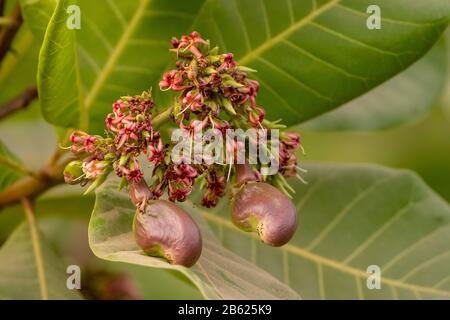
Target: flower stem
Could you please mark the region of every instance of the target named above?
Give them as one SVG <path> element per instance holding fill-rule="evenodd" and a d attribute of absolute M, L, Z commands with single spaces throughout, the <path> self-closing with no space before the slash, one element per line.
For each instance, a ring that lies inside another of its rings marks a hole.
<path fill-rule="evenodd" d="M 0 17 L 0 26 L 10 26 L 15 24 L 15 20 L 13 18 L 9 17 Z"/>
<path fill-rule="evenodd" d="M 34 199 L 36 197 L 52 187 L 64 182 L 63 177 L 63 171 L 66 165 L 71 159 L 67 159 L 59 164 L 55 164 L 51 166 L 48 166 L 36 173 L 36 176 L 28 176 L 21 179 L 9 186 L 0 193 L 0 208 L 18 203 L 24 198 Z"/>
<path fill-rule="evenodd" d="M 156 128 L 157 127 L 159 127 L 165 123 L 170 120 L 171 114 L 172 114 L 173 106 L 171 106 L 167 108 L 167 109 L 160 113 L 155 116 L 152 121 L 152 125 Z"/>

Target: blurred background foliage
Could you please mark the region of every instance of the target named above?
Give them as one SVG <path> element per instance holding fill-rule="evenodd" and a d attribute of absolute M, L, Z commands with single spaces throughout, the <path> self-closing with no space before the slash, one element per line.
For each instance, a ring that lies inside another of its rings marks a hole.
<path fill-rule="evenodd" d="M 304 159 L 308 161 L 355 162 L 374 163 L 396 168 L 407 168 L 416 172 L 435 190 L 446 200 L 450 202 L 450 78 L 441 97 L 437 102 L 431 112 L 409 123 L 394 128 L 370 132 L 315 132 L 303 129 L 301 133 L 307 154 Z M 109 263 L 95 258 L 90 251 L 87 241 L 87 227 L 94 199 L 93 197 L 80 197 L 78 187 L 61 186 L 48 193 L 38 201 L 36 210 L 41 228 L 54 249 L 63 256 L 65 263 L 83 265 L 90 274 L 97 275 L 91 283 L 86 285 L 88 292 L 84 292 L 86 297 L 101 298 L 192 299 L 202 299 L 201 295 L 193 285 L 182 276 L 173 272 L 118 263 Z M 29 108 L 0 123 L 0 136 L 9 149 L 32 168 L 40 168 L 54 149 L 57 138 L 54 128 L 45 122 L 40 113 L 38 103 L 34 102 Z M 20 31 L 13 44 L 15 52 L 8 54 L 0 73 L 0 104 L 7 101 L 35 82 L 39 41 L 34 39 L 25 25 Z M 4 242 L 12 231 L 23 219 L 23 213 L 20 206 L 13 206 L 0 211 L 0 244 Z M 110 288 L 114 281 L 119 284 L 116 291 Z M 446 36 L 450 40 L 450 32 Z"/>

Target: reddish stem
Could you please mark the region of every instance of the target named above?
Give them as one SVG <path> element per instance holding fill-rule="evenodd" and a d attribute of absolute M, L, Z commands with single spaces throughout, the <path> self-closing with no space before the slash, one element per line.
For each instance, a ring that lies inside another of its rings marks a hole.
<path fill-rule="evenodd" d="M 236 174 L 237 184 L 242 184 L 251 181 L 256 181 L 258 180 L 256 174 L 248 164 L 236 164 Z"/>
<path fill-rule="evenodd" d="M 131 181 L 129 181 L 129 191 L 132 202 L 139 208 L 141 209 L 145 203 L 149 200 L 153 198 L 153 195 L 149 188 L 149 187 L 144 179 L 142 178 L 139 182 Z"/>

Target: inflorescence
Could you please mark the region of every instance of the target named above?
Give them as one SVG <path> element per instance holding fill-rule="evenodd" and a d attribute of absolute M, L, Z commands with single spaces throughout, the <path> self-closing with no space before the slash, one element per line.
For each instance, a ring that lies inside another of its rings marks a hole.
<path fill-rule="evenodd" d="M 64 175 L 67 183 L 84 185 L 92 182 L 86 192 L 91 191 L 100 185 L 112 171 L 122 179 L 121 187 L 131 183 L 139 183 L 144 177 L 140 156 L 144 154 L 149 165 L 153 168 L 149 183 L 149 189 L 152 199 L 159 199 L 166 191 L 170 201 L 185 201 L 198 184 L 203 191 L 202 205 L 206 207 L 214 207 L 227 192 L 227 185 L 232 181 L 236 186 L 236 166 L 217 163 L 173 163 L 169 157 L 175 144 L 171 142 L 164 143 L 160 132 L 153 126 L 152 121 L 158 115 L 150 90 L 137 96 L 123 96 L 112 104 L 112 112 L 106 116 L 106 136 L 92 135 L 76 130 L 70 137 L 72 153 L 78 158 L 67 166 Z M 203 130 L 212 129 L 219 130 L 225 139 L 227 129 L 264 129 L 283 128 L 277 121 L 272 123 L 266 119 L 266 111 L 257 103 L 257 95 L 260 87 L 259 82 L 250 78 L 253 69 L 237 65 L 232 53 L 220 54 L 217 47 L 211 48 L 209 42 L 205 40 L 195 31 L 190 34 L 171 41 L 172 50 L 177 56 L 176 67 L 164 74 L 158 85 L 162 91 L 174 91 L 175 95 L 169 119 L 189 137 L 193 137 L 199 128 Z M 284 191 L 291 190 L 284 177 L 300 176 L 297 154 L 301 146 L 300 136 L 293 132 L 281 132 L 279 144 L 278 174 L 270 176 L 264 176 L 261 163 L 249 165 L 256 180 L 270 182 Z M 237 141 L 235 145 L 226 147 L 234 150 L 239 147 Z"/>

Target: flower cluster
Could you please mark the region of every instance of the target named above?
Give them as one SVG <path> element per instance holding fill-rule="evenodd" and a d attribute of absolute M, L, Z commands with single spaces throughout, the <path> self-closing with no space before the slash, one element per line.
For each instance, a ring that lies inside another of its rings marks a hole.
<path fill-rule="evenodd" d="M 183 36 L 179 39 L 172 39 L 172 50 L 177 54 L 176 68 L 166 72 L 159 84 L 161 91 L 171 90 L 178 93 L 176 99 L 173 115 L 176 122 L 180 127 L 188 132 L 191 140 L 195 133 L 193 128 L 208 129 L 219 129 L 225 139 L 226 130 L 241 128 L 245 129 L 252 128 L 268 129 L 273 124 L 265 119 L 266 113 L 263 107 L 257 104 L 257 94 L 259 90 L 259 82 L 249 78 L 252 69 L 238 65 L 234 58 L 232 53 L 219 54 L 217 47 L 211 48 L 209 42 L 205 40 L 195 31 L 190 34 Z M 204 167 L 197 168 L 199 179 L 206 190 L 202 202 L 205 207 L 212 207 L 216 205 L 219 198 L 225 194 L 226 185 L 229 179 L 225 178 L 220 167 L 216 165 L 209 165 L 206 172 Z M 279 169 L 279 174 L 285 184 L 283 177 L 296 176 L 298 166 L 296 153 L 301 146 L 299 136 L 295 133 L 284 133 L 280 142 Z M 233 141 L 225 147 L 237 159 L 236 153 L 239 148 L 246 148 L 238 141 Z M 176 191 L 183 190 L 181 197 L 174 197 L 169 184 L 169 194 L 171 198 L 184 199 L 186 194 L 193 189 L 182 182 L 182 187 Z M 259 171 L 261 166 L 252 166 L 258 179 L 274 180 L 274 178 L 263 177 Z"/>
<path fill-rule="evenodd" d="M 105 122 L 107 130 L 114 138 L 114 144 L 117 152 L 123 155 L 138 155 L 146 150 L 153 134 L 150 111 L 154 104 L 150 92 L 144 92 L 142 95 L 133 97 L 122 97 L 112 104 L 113 112 L 107 115 Z"/>
<path fill-rule="evenodd" d="M 164 144 L 160 132 L 155 129 L 152 123 L 157 116 L 150 90 L 137 96 L 123 96 L 112 104 L 112 112 L 106 116 L 106 137 L 95 136 L 79 131 L 74 132 L 71 137 L 71 150 L 79 158 L 66 167 L 65 176 L 67 183 L 79 183 L 83 185 L 90 181 L 94 181 L 88 191 L 98 186 L 111 171 L 123 179 L 123 186 L 130 182 L 139 183 L 144 176 L 138 157 L 144 154 L 153 168 L 149 190 L 152 199 L 160 198 L 167 191 L 169 201 L 185 201 L 198 183 L 203 191 L 202 204 L 207 208 L 216 206 L 220 198 L 226 194 L 227 184 L 231 181 L 239 186 L 237 157 L 238 151 L 246 148 L 245 143 L 237 140 L 227 141 L 226 154 L 233 154 L 233 163 L 212 163 L 204 159 L 194 164 L 186 163 L 172 163 L 169 156 L 174 147 L 172 143 Z M 257 103 L 257 94 L 259 90 L 259 82 L 248 77 L 254 70 L 238 65 L 231 53 L 219 54 L 218 47 L 214 48 L 195 31 L 178 39 L 171 39 L 172 50 L 177 58 L 175 69 L 165 72 L 159 84 L 161 91 L 172 90 L 176 95 L 169 118 L 184 132 L 186 141 L 194 140 L 199 130 L 215 129 L 225 140 L 228 129 L 265 129 L 282 128 L 278 123 L 267 121 L 265 109 Z M 276 177 L 262 175 L 262 164 L 250 165 L 251 173 L 255 180 L 286 184 L 284 177 L 298 176 L 297 171 L 302 170 L 298 165 L 296 153 L 301 146 L 299 134 L 284 131 L 281 135 L 278 161 L 279 169 Z"/>
<path fill-rule="evenodd" d="M 69 137 L 72 144 L 71 150 L 80 160 L 72 162 L 65 169 L 65 180 L 69 183 L 78 183 L 85 184 L 90 181 L 95 181 L 88 190 L 89 192 L 100 185 L 112 170 L 126 182 L 139 182 L 143 177 L 143 173 L 137 157 L 142 153 L 147 154 L 150 161 L 156 164 L 160 161 L 160 156 L 156 153 L 163 153 L 162 144 L 159 133 L 155 132 L 152 127 L 152 121 L 151 110 L 154 105 L 150 92 L 145 92 L 140 95 L 131 97 L 127 96 L 122 97 L 112 104 L 112 113 L 108 114 L 105 121 L 107 131 L 107 137 L 93 136 L 81 131 L 76 131 Z"/>
<path fill-rule="evenodd" d="M 178 58 L 176 68 L 165 73 L 159 84 L 161 90 L 169 90 L 178 91 L 182 93 L 178 96 L 177 107 L 174 114 L 178 123 L 185 126 L 196 119 L 202 121 L 207 118 L 207 126 L 213 126 L 225 120 L 221 111 L 225 110 L 228 114 L 228 118 L 238 120 L 255 127 L 260 127 L 265 117 L 265 110 L 257 105 L 256 98 L 260 83 L 247 77 L 252 70 L 248 68 L 238 66 L 231 53 L 218 54 L 218 47 L 210 49 L 209 41 L 204 40 L 196 31 L 190 34 L 172 40 L 173 49 L 177 54 Z"/>

